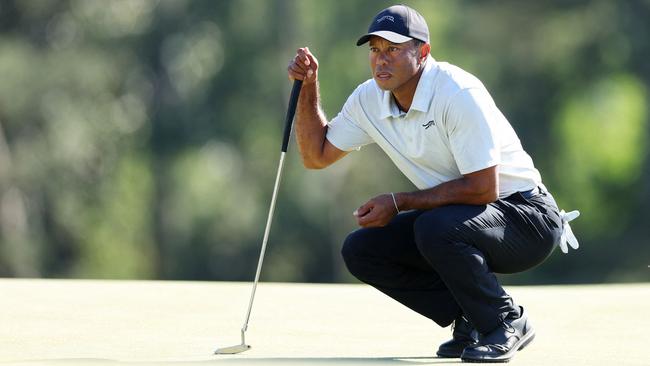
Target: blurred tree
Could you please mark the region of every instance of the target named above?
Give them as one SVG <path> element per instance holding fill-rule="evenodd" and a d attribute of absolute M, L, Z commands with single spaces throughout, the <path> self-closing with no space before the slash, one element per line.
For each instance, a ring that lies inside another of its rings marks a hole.
<path fill-rule="evenodd" d="M 392 2 L 364 0 L 336 2 L 285 0 L 263 1 L 110 0 L 24 1 L 0 0 L 0 196 L 0 276 L 21 276 L 249 280 L 253 277 L 272 188 L 290 83 L 286 78 L 286 66 L 298 46 L 309 46 L 319 59 L 321 91 L 325 112 L 332 118 L 354 88 L 370 76 L 366 50 L 353 45 L 374 14 Z M 481 78 L 513 125 L 541 171 L 546 183 L 563 207 L 584 212 L 574 226 L 583 247 L 571 256 L 555 255 L 536 270 L 504 278 L 507 283 L 540 283 L 648 280 L 649 234 L 642 213 L 650 207 L 648 160 L 648 112 L 650 5 L 647 1 L 485 1 L 415 0 L 408 2 L 428 19 L 434 58 L 461 66 Z M 290 147 L 262 280 L 330 282 L 351 280 L 339 257 L 340 242 L 355 226 L 350 213 L 368 198 L 382 192 L 414 189 L 376 146 L 370 146 L 323 171 L 303 170 L 295 146 Z"/>

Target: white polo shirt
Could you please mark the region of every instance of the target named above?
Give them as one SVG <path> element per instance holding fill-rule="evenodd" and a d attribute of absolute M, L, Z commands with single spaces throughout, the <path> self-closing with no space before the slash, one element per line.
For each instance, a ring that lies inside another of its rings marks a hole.
<path fill-rule="evenodd" d="M 541 184 L 541 178 L 530 157 L 523 149 L 519 140 L 511 125 L 497 107 L 485 87 L 475 76 L 449 63 L 436 61 L 429 56 L 420 79 L 409 112 L 405 113 L 399 110 L 390 92 L 381 90 L 372 78 L 358 86 L 348 99 L 339 114 L 328 124 L 327 139 L 336 147 L 345 151 L 357 150 L 370 143 L 377 143 L 387 154 L 408 179 L 420 189 L 427 189 L 476 171 L 498 165 L 500 198 L 505 197 L 517 191 L 527 191 Z"/>

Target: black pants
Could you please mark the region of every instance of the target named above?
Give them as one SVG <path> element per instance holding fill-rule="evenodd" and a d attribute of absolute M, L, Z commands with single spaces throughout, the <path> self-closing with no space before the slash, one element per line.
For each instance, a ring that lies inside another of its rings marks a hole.
<path fill-rule="evenodd" d="M 363 228 L 355 231 L 348 236 L 342 248 L 342 255 L 350 272 L 360 280 L 374 287 L 413 310 L 445 327 L 463 313 L 480 333 L 486 333 L 496 328 L 506 316 L 519 313 L 519 309 L 500 285 L 494 273 L 515 273 L 529 269 L 543 262 L 558 244 L 561 236 L 562 224 L 556 203 L 549 193 L 541 192 L 524 194 L 517 193 L 487 205 L 451 205 L 424 211 L 412 211 L 400 213 L 387 226 L 379 228 Z"/>

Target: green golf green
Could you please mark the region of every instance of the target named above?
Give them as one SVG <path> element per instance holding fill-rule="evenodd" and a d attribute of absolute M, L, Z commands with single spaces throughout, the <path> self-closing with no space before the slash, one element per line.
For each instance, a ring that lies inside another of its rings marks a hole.
<path fill-rule="evenodd" d="M 450 337 L 450 329 L 441 329 L 431 321 L 413 312 L 368 286 L 260 282 L 245 341 L 253 348 L 239 355 L 212 355 L 216 348 L 240 344 L 240 333 L 252 283 L 194 282 L 0 279 L 0 364 L 41 365 L 181 364 L 245 365 L 284 364 L 352 365 L 371 364 L 414 365 L 459 363 L 460 359 L 437 359 L 434 355 L 438 345 Z M 650 284 L 512 287 L 506 288 L 527 310 L 538 335 L 530 346 L 516 355 L 511 365 L 649 365 L 650 358 L 646 353 L 650 320 L 647 311 L 650 300 Z"/>

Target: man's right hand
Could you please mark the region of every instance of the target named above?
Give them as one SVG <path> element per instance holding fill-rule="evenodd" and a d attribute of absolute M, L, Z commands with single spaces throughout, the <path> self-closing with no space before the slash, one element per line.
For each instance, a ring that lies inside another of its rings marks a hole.
<path fill-rule="evenodd" d="M 328 124 L 320 105 L 319 91 L 317 85 L 318 61 L 306 46 L 297 50 L 297 54 L 290 62 L 288 66 L 288 75 L 290 80 L 302 80 L 303 84 L 296 111 L 296 138 L 303 161 L 305 167 L 311 169 L 321 169 L 327 167 L 347 154 L 347 152 L 337 148 L 326 139 Z"/>
<path fill-rule="evenodd" d="M 308 48 L 304 47 L 297 50 L 297 54 L 290 62 L 288 68 L 288 75 L 290 80 L 302 80 L 304 84 L 312 84 L 317 81 L 318 65 L 318 61 Z"/>

